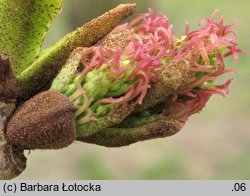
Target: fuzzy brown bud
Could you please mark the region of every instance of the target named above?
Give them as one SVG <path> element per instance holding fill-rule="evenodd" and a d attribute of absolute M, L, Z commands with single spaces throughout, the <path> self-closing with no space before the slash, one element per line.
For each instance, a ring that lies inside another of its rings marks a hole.
<path fill-rule="evenodd" d="M 52 90 L 50 90 L 41 93 L 35 96 L 18 108 L 8 123 L 6 130 L 6 138 L 9 143 L 25 149 L 56 149 L 68 146 L 75 140 L 75 118 L 74 114 L 75 108 L 73 104 L 68 100 L 68 98 L 61 94 Z"/>

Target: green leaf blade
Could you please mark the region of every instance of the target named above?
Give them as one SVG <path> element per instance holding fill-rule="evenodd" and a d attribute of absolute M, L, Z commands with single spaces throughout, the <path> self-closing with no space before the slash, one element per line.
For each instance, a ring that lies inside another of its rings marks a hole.
<path fill-rule="evenodd" d="M 37 1 L 29 0 L 0 0 L 0 51 L 10 56 L 13 65 L 12 67 L 14 72 L 17 77 L 20 73 L 24 70 L 30 66 L 35 60 L 38 55 L 42 43 L 50 25 L 59 11 L 61 7 L 63 0 L 35 0 Z"/>

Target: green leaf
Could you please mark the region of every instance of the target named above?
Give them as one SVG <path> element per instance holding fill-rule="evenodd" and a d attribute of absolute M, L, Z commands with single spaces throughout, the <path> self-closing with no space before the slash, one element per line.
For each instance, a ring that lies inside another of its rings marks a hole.
<path fill-rule="evenodd" d="M 51 23 L 59 11 L 61 7 L 63 0 L 0 0 L 0 51 L 7 54 L 11 58 L 13 71 L 14 71 L 15 75 L 18 75 L 33 63 L 39 52 L 42 43 L 46 33 Z"/>

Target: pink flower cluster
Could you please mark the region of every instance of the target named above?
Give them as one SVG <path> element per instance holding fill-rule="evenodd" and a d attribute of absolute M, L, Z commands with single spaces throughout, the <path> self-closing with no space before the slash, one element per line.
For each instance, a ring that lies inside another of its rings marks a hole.
<path fill-rule="evenodd" d="M 136 80 L 126 94 L 118 98 L 111 97 L 100 100 L 101 103 L 122 103 L 127 102 L 138 96 L 137 103 L 141 105 L 147 92 L 150 87 L 150 83 L 157 81 L 157 75 L 155 71 L 158 67 L 163 66 L 162 59 L 167 58 L 166 63 L 177 63 L 184 60 L 188 62 L 189 66 L 189 70 L 193 75 L 195 79 L 193 83 L 181 88 L 176 96 L 167 112 L 184 122 L 190 115 L 201 111 L 212 94 L 218 94 L 223 96 L 228 93 L 228 87 L 233 78 L 228 79 L 224 84 L 220 85 L 213 84 L 217 77 L 228 72 L 237 72 L 233 69 L 226 69 L 223 58 L 229 56 L 233 55 L 235 63 L 238 61 L 238 55 L 243 53 L 236 43 L 237 36 L 233 29 L 235 23 L 228 25 L 224 25 L 224 15 L 220 18 L 219 22 L 215 22 L 215 17 L 219 10 L 217 10 L 208 18 L 202 19 L 199 24 L 205 26 L 198 30 L 190 32 L 188 24 L 186 26 L 186 33 L 181 41 L 178 40 L 173 36 L 172 28 L 167 17 L 163 15 L 157 15 L 151 10 L 145 14 L 141 14 L 129 23 L 118 26 L 114 31 L 121 31 L 128 28 L 136 34 L 126 48 L 122 51 L 119 49 L 113 50 L 98 46 L 94 46 L 88 49 L 88 52 L 83 56 L 82 61 L 86 66 L 82 74 L 83 78 L 91 69 L 97 69 L 105 64 L 115 81 L 124 74 L 129 72 L 127 78 Z M 129 64 L 124 66 L 124 59 L 129 60 Z M 175 44 L 179 41 L 178 48 Z"/>
<path fill-rule="evenodd" d="M 87 73 L 93 69 L 98 69 L 105 64 L 113 77 L 114 81 L 121 77 L 124 74 L 128 72 L 127 80 L 133 79 L 135 81 L 126 94 L 118 98 L 111 97 L 100 100 L 99 103 L 122 103 L 127 102 L 138 96 L 136 103 L 141 104 L 150 86 L 150 81 L 156 81 L 157 76 L 154 70 L 162 65 L 161 59 L 172 54 L 174 41 L 171 30 L 172 26 L 168 26 L 168 18 L 164 16 L 162 17 L 158 16 L 151 11 L 149 13 L 139 16 L 130 23 L 118 26 L 114 31 L 121 31 L 125 29 L 132 29 L 138 36 L 135 38 L 131 38 L 131 41 L 123 51 L 120 49 L 113 50 L 99 46 L 94 46 L 88 49 L 82 58 L 82 63 L 86 66 L 82 74 L 83 78 Z M 133 26 L 140 22 L 144 17 L 144 21 L 133 29 Z M 124 66 L 124 59 L 130 62 L 128 65 Z"/>
<path fill-rule="evenodd" d="M 205 26 L 199 30 L 190 32 L 186 32 L 186 37 L 175 56 L 173 60 L 177 61 L 184 59 L 189 59 L 191 65 L 190 70 L 194 73 L 202 73 L 202 77 L 198 77 L 194 83 L 182 89 L 179 95 L 172 105 L 172 113 L 181 120 L 185 121 L 187 117 L 202 110 L 211 95 L 216 94 L 223 96 L 229 92 L 228 87 L 233 78 L 228 79 L 224 84 L 220 85 L 213 84 L 218 76 L 228 72 L 236 73 L 236 69 L 226 69 L 223 58 L 229 56 L 233 55 L 236 63 L 238 60 L 238 55 L 244 53 L 235 42 L 237 40 L 237 36 L 233 29 L 235 23 L 228 25 L 224 25 L 224 15 L 220 18 L 219 22 L 215 22 L 215 17 L 219 10 L 215 10 L 211 17 L 202 19 L 199 24 L 201 25 L 205 24 Z M 209 83 L 209 87 L 202 88 L 203 83 Z M 213 57 L 213 61 L 209 60 Z M 180 101 L 184 99 L 186 101 Z"/>

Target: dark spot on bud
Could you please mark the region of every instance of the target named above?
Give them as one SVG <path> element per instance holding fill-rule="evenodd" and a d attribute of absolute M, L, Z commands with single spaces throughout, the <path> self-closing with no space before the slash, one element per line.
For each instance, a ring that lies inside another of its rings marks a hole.
<path fill-rule="evenodd" d="M 87 58 L 86 59 L 87 63 L 89 63 L 93 57 L 94 55 L 94 53 L 92 52 L 88 54 L 87 53 Z"/>
<path fill-rule="evenodd" d="M 81 61 L 80 64 L 77 66 L 77 70 L 78 72 L 82 72 L 84 70 L 84 66 Z"/>

